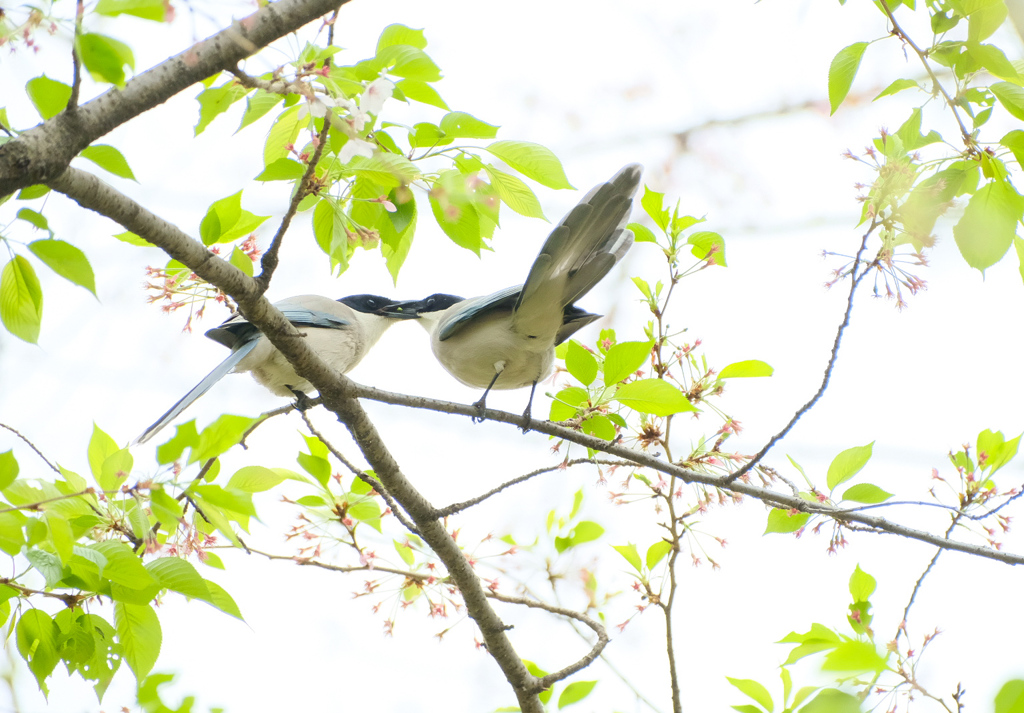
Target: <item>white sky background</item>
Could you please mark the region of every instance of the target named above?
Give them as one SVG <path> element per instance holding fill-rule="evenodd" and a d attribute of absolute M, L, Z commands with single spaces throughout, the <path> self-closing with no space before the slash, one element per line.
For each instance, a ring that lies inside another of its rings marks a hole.
<path fill-rule="evenodd" d="M 669 322 L 699 339 L 712 365 L 758 357 L 776 367 L 774 378 L 732 382 L 721 405 L 747 427 L 732 447 L 752 454 L 817 390 L 848 288 L 823 289 L 834 262 L 820 259 L 822 248 L 851 254 L 859 243 L 854 184 L 872 175 L 839 154 L 866 146 L 882 124 L 895 131 L 921 95 L 855 104 L 828 118 L 826 79 L 829 62 L 840 47 L 886 34 L 881 16 L 871 4 L 776 0 L 770 3 L 526 2 L 512 6 L 475 3 L 354 2 L 344 8 L 337 29 L 342 63 L 369 57 L 382 28 L 394 21 L 426 29 L 429 52 L 447 77 L 438 88 L 451 107 L 503 126 L 499 137 L 543 142 L 563 159 L 571 182 L 582 192 L 631 160 L 646 165 L 646 181 L 726 237 L 728 268 L 705 271 L 682 284 Z M 432 635 L 458 621 L 427 619 L 422 606 L 400 613 L 393 638 L 381 634 L 390 599 L 375 616 L 367 599 L 351 600 L 366 577 L 340 575 L 229 554 L 227 572 L 203 570 L 236 597 L 248 626 L 203 605 L 170 595 L 160 611 L 165 643 L 156 670 L 180 672 L 175 690 L 232 712 L 281 710 L 488 711 L 515 700 L 492 660 L 472 647 L 473 625 L 463 620 L 440 645 Z M 980 276 L 959 258 L 950 230 L 956 211 L 936 228 L 941 239 L 923 276 L 930 286 L 903 312 L 861 293 L 829 393 L 766 461 L 791 478 L 790 453 L 819 484 L 834 454 L 875 440 L 875 457 L 860 476 L 906 498 L 925 499 L 932 467 L 954 476 L 945 454 L 989 427 L 1012 437 L 1024 430 L 1019 362 L 1021 279 L 1012 257 Z M 164 317 L 144 300 L 142 268 L 166 262 L 156 250 L 132 248 L 107 237 L 121 229 L 54 196 L 46 210 L 57 236 L 84 248 L 96 270 L 100 300 L 41 271 L 46 302 L 39 348 L 0 334 L 0 420 L 21 430 L 54 461 L 87 473 L 85 449 L 93 421 L 126 444 L 224 357 L 223 349 L 201 336 L 223 316 L 212 309 L 193 335 L 180 334 L 183 316 Z M 853 533 L 848 549 L 829 557 L 826 537 L 762 536 L 767 510 L 752 502 L 709 513 L 700 529 L 729 539 L 729 547 L 709 551 L 723 569 L 683 566 L 676 622 L 684 704 L 691 711 L 723 710 L 746 701 L 724 677 L 757 678 L 780 697 L 775 669 L 790 649 L 770 643 L 818 621 L 843 630 L 848 578 L 857 563 L 879 579 L 874 621 L 881 640 L 890 638 L 932 549 L 893 538 Z M 267 120 L 232 141 L 238 108 L 192 140 L 195 88 L 102 140 L 123 149 L 140 183 L 103 178 L 194 236 L 209 203 L 245 187 L 244 208 L 274 215 L 259 234 L 265 248 L 287 201 L 285 184 L 256 185 Z M 927 582 L 909 622 L 914 641 L 941 627 L 919 673 L 924 687 L 945 696 L 963 681 L 973 710 L 988 710 L 1000 684 L 1024 673 L 1020 654 L 1019 575 L 1007 566 L 947 553 Z M 313 292 L 334 296 L 368 291 L 411 298 L 439 290 L 474 296 L 522 281 L 547 228 L 504 209 L 493 252 L 477 258 L 444 238 L 422 205 L 415 246 L 395 288 L 378 255 L 360 254 L 339 281 L 332 278 L 302 215 L 286 240 L 270 297 Z M 557 462 L 545 436 L 370 403 L 367 408 L 407 474 L 436 506 L 462 500 L 520 473 Z M 611 509 L 606 498 L 623 476 L 602 487 L 588 468 L 538 478 L 458 521 L 462 544 L 509 532 L 528 543 L 541 533 L 551 507 L 566 515 L 573 491 L 584 487 L 586 513 L 609 527 L 606 537 L 555 566 L 569 575 L 602 559 L 602 591 L 624 591 L 607 610 L 611 625 L 631 615 L 627 567 L 607 546 L 635 542 L 644 549 L 658 537 L 646 504 Z M 420 328 L 399 324 L 351 376 L 384 389 L 468 402 L 478 398 L 434 364 Z M 661 711 L 670 709 L 660 613 L 650 609 L 614 636 L 606 654 Z M 622 339 L 639 339 L 643 315 L 628 276 L 662 277 L 656 249 L 641 243 L 581 306 L 610 316 L 579 336 L 592 343 L 600 327 L 614 326 Z M 555 671 L 586 650 L 568 628 L 546 616 L 501 606 L 519 654 Z M 182 6 L 171 28 L 126 19 L 93 26 L 132 44 L 140 71 L 185 48 L 193 38 L 188 13 Z M 19 658 L 17 670 L 19 710 L 70 713 L 99 710 L 89 686 L 55 676 L 47 704 Z M 222 411 L 253 414 L 282 404 L 245 376 L 226 379 L 187 414 L 206 424 Z M 293 468 L 299 420 L 293 415 L 261 428 L 250 452 L 227 456 L 224 473 L 251 461 Z M 894 79 L 920 73 L 892 40 L 870 46 L 853 91 L 869 99 Z M 43 63 L 23 52 L 0 56 L 0 90 L 16 126 L 36 120 L 17 96 Z M 578 711 L 646 711 L 601 663 L 577 677 L 603 681 Z M 295 550 L 276 536 L 292 519 L 263 498 L 268 528 L 257 526 L 251 539 L 282 555 Z M 810 102 L 815 108 L 692 132 L 684 151 L 672 136 L 679 131 Z M 550 219 L 557 220 L 582 194 L 535 187 Z M 947 515 L 892 507 L 885 515 L 939 532 Z M 128 670 L 118 675 L 101 708 L 114 711 L 135 700 Z M 719 426 L 710 415 L 698 422 L 678 421 L 676 450 Z M 46 473 L 18 440 L 0 433 L 0 451 L 14 447 L 25 478 Z M 526 391 L 492 393 L 489 405 L 519 412 Z M 393 105 L 395 121 L 437 120 L 442 113 Z M 136 449 L 136 476 L 157 474 L 150 447 Z M 257 74 L 291 57 L 271 50 L 246 68 Z M 996 38 L 1013 60 L 1020 56 L 1019 40 L 1008 27 Z M 342 445 L 350 442 L 321 409 L 312 418 Z M 1001 472 L 1001 488 L 1020 484 L 1021 465 Z M 575 581 L 560 591 L 567 605 L 583 605 Z M 216 12 L 241 17 L 251 8 L 233 4 Z M 198 38 L 219 27 L 197 18 Z M 943 113 L 929 115 L 954 140 Z M 1019 553 L 1024 545 L 1012 532 L 1006 547 Z"/>

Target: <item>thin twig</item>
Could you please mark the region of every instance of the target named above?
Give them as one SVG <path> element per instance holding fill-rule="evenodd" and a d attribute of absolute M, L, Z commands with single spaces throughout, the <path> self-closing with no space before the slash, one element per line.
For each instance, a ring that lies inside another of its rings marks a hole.
<path fill-rule="evenodd" d="M 905 627 L 910 610 L 922 585 L 924 580 L 933 568 L 944 549 L 938 548 L 928 565 L 915 583 L 914 587 L 903 614 L 901 626 L 898 628 L 893 640 L 898 640 L 901 631 L 906 634 Z M 945 533 L 945 537 L 948 538 L 958 523 L 961 513 L 958 513 L 952 520 Z"/>
<path fill-rule="evenodd" d="M 971 135 L 960 116 L 953 99 L 939 81 L 928 61 L 926 53 L 920 49 L 906 33 L 896 20 L 892 11 L 888 6 L 887 0 L 883 0 L 879 3 L 893 27 L 893 33 L 914 50 L 924 66 L 935 87 L 942 94 L 951 110 L 961 131 L 964 144 L 970 147 L 973 143 Z"/>
<path fill-rule="evenodd" d="M 627 461 L 611 461 L 592 458 L 580 458 L 561 463 L 557 465 L 538 469 L 526 474 L 516 477 L 477 497 L 458 503 L 453 504 L 435 511 L 436 518 L 443 518 L 460 512 L 478 504 L 512 486 L 519 484 L 539 475 L 581 464 L 588 464 L 618 466 L 627 466 L 632 464 Z"/>
<path fill-rule="evenodd" d="M 26 437 L 14 428 L 3 423 L 0 423 L 0 427 L 1 427 L 9 431 L 18 437 L 28 445 L 52 470 L 58 474 L 60 474 L 60 469 L 46 458 L 40 450 Z"/>
<path fill-rule="evenodd" d="M 64 112 L 70 114 L 77 111 L 80 93 L 81 81 L 82 81 L 81 62 L 78 52 L 77 43 L 82 33 L 82 23 L 84 12 L 84 4 L 83 0 L 77 0 L 76 7 L 76 13 L 74 35 L 72 47 L 73 78 L 70 96 Z"/>
<path fill-rule="evenodd" d="M 379 572 L 401 576 L 414 581 L 425 582 L 433 578 L 439 581 L 443 581 L 444 577 L 439 577 L 435 574 L 424 574 L 377 565 L 354 565 L 350 566 L 334 565 L 307 558 L 290 555 L 277 555 L 261 551 L 250 547 L 247 553 L 260 555 L 271 560 L 289 560 L 300 566 L 310 566 L 332 571 L 347 573 L 361 571 L 370 573 Z"/>
<path fill-rule="evenodd" d="M 759 463 L 762 459 L 777 442 L 787 435 L 801 417 L 811 409 L 824 394 L 828 386 L 837 359 L 842 337 L 849 324 L 856 290 L 858 286 L 867 273 L 866 269 L 857 276 L 857 269 L 861 262 L 861 257 L 867 245 L 868 238 L 878 225 L 877 220 L 873 220 L 871 225 L 863 237 L 861 245 L 856 255 L 851 272 L 851 285 L 843 320 L 837 330 L 830 357 L 825 370 L 822 382 L 818 390 L 812 398 L 796 412 L 787 425 L 770 439 L 766 445 L 751 459 L 732 475 L 726 478 L 726 482 L 731 482 L 743 476 Z"/>
<path fill-rule="evenodd" d="M 538 692 L 548 688 L 557 682 L 590 665 L 600 654 L 609 641 L 607 633 L 603 625 L 586 615 L 576 611 L 529 598 L 505 595 L 487 589 L 486 596 L 506 603 L 527 606 L 570 618 L 580 622 L 589 627 L 598 637 L 597 641 L 586 655 L 576 662 L 558 671 L 537 679 L 533 689 Z"/>
<path fill-rule="evenodd" d="M 368 485 L 383 498 L 393 514 L 406 529 L 418 536 L 420 535 L 418 528 L 408 519 L 401 508 L 380 481 L 370 476 L 364 471 L 356 467 L 315 428 L 308 417 L 306 411 L 299 412 L 309 431 L 320 440 L 336 458 L 346 466 L 355 476 Z"/>
<path fill-rule="evenodd" d="M 254 278 L 262 293 L 266 291 L 269 286 L 270 280 L 279 263 L 278 254 L 285 234 L 288 229 L 302 199 L 312 191 L 311 187 L 315 179 L 316 168 L 320 160 L 327 142 L 330 124 L 325 118 L 324 125 L 319 134 L 317 143 L 313 155 L 310 159 L 305 172 L 296 189 L 286 213 L 269 247 L 261 259 L 261 273 Z"/>
<path fill-rule="evenodd" d="M 188 497 L 188 489 L 203 479 L 212 467 L 217 458 L 215 457 L 207 460 L 206 462 L 192 481 L 176 498 L 179 502 Z M 196 508 L 200 513 L 206 519 L 205 515 L 197 508 Z M 192 502 L 191 497 L 188 502 Z M 193 501 L 193 506 L 196 506 Z"/>

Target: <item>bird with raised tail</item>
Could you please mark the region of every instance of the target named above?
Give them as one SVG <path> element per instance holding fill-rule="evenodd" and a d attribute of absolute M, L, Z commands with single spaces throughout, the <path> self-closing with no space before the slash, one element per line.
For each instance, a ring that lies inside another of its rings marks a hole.
<path fill-rule="evenodd" d="M 627 227 L 633 198 L 640 184 L 642 166 L 630 163 L 607 182 L 594 187 L 552 230 L 535 260 L 524 284 L 506 288 L 490 295 L 468 299 L 439 292 L 421 300 L 395 303 L 384 310 L 391 315 L 416 315 L 430 336 L 432 351 L 442 366 L 464 385 L 486 389 L 474 406 L 482 413 L 490 389 L 515 389 L 531 386 L 530 397 L 524 413 L 523 430 L 528 429 L 536 384 L 552 372 L 555 348 L 582 327 L 603 316 L 580 309 L 573 303 L 592 289 L 628 251 L 635 237 Z"/>
<path fill-rule="evenodd" d="M 396 302 L 378 295 L 360 294 L 335 300 L 317 295 L 303 295 L 285 299 L 273 304 L 303 335 L 312 349 L 332 368 L 343 374 L 355 367 L 395 320 L 417 318 L 413 312 L 387 311 Z M 314 388 L 309 382 L 299 376 L 281 352 L 253 325 L 239 314 L 206 332 L 206 336 L 231 349 L 231 354 L 198 384 L 137 438 L 135 443 L 142 443 L 150 439 L 228 373 L 251 372 L 256 381 L 276 395 L 303 397 Z"/>

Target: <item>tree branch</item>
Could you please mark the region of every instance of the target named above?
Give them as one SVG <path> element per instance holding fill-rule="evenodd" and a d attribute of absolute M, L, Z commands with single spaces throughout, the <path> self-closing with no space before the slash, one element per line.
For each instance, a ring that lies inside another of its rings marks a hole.
<path fill-rule="evenodd" d="M 0 423 L 0 428 L 3 428 L 9 431 L 18 437 L 28 445 L 51 469 L 59 475 L 60 471 L 58 467 L 48 460 L 38 448 L 26 437 L 14 428 L 3 423 Z"/>
<path fill-rule="evenodd" d="M 515 597 L 498 593 L 490 590 L 486 596 L 503 602 L 535 608 L 579 621 L 594 631 L 598 638 L 596 642 L 588 653 L 578 661 L 556 672 L 547 675 L 537 680 L 535 685 L 538 692 L 545 689 L 590 665 L 602 652 L 609 640 L 605 627 L 590 617 L 576 611 L 537 600 L 524 597 Z"/>
<path fill-rule="evenodd" d="M 760 451 L 737 471 L 726 478 L 726 483 L 740 478 L 756 466 L 777 442 L 787 435 L 801 417 L 811 409 L 824 394 L 827 388 L 836 363 L 843 335 L 850 322 L 856 288 L 869 271 L 865 270 L 858 276 L 857 269 L 861 262 L 861 257 L 866 247 L 868 238 L 879 224 L 875 219 L 863 237 L 851 270 L 851 284 L 843 320 L 837 329 L 830 357 L 826 367 L 820 387 L 813 397 L 802 407 L 798 410 L 784 428 L 770 439 Z"/>
<path fill-rule="evenodd" d="M 118 126 L 161 104 L 188 87 L 219 72 L 233 68 L 242 60 L 271 43 L 345 4 L 349 0 L 281 0 L 266 5 L 251 15 L 128 81 L 123 89 L 113 88 L 71 112 L 65 111 L 0 146 L 0 197 L 27 186 L 51 181 L 60 176 L 80 151 Z"/>
<path fill-rule="evenodd" d="M 468 500 L 450 505 L 434 512 L 436 517 L 444 518 L 470 508 L 510 487 L 526 481 L 536 476 L 580 464 L 623 465 L 632 465 L 626 461 L 606 461 L 590 458 L 581 458 L 564 462 L 557 465 L 538 469 L 512 479 L 481 495 Z"/>
<path fill-rule="evenodd" d="M 558 438 L 601 452 L 630 461 L 639 467 L 644 467 L 675 477 L 687 483 L 698 483 L 752 497 L 771 507 L 821 515 L 845 523 L 858 523 L 882 532 L 920 541 L 946 549 L 982 557 L 1013 565 L 1024 564 L 1024 555 L 1005 552 L 984 546 L 946 539 L 942 536 L 894 523 L 884 518 L 868 515 L 858 511 L 805 500 L 799 497 L 738 481 L 732 481 L 730 476 L 715 476 L 686 469 L 645 453 L 562 427 L 555 423 L 533 419 L 530 423 L 531 430 Z M 395 393 L 353 383 L 354 396 L 390 404 L 469 417 L 482 416 L 485 420 L 506 423 L 521 427 L 524 416 L 487 408 L 481 413 L 473 406 Z"/>

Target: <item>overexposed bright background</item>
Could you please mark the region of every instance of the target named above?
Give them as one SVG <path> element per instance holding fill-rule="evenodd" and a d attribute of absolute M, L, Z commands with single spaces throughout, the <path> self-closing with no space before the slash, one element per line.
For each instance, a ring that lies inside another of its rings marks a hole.
<path fill-rule="evenodd" d="M 870 99 L 895 78 L 920 76 L 894 39 L 870 46 L 847 107 L 828 117 L 826 69 L 840 47 L 887 34 L 883 18 L 871 3 L 775 2 L 523 2 L 512 5 L 354 1 L 343 9 L 336 28 L 342 64 L 372 56 L 378 34 L 393 21 L 426 29 L 428 51 L 447 77 L 438 87 L 450 106 L 503 126 L 498 136 L 547 144 L 563 159 L 570 181 L 582 192 L 632 160 L 646 165 L 645 181 L 725 237 L 729 268 L 707 270 L 681 284 L 669 321 L 718 366 L 758 358 L 776 367 L 773 378 L 732 382 L 721 405 L 746 427 L 730 446 L 754 453 L 817 390 L 849 287 L 823 288 L 837 259 L 821 260 L 822 249 L 852 255 L 860 241 L 855 182 L 873 180 L 869 170 L 839 156 L 847 148 L 859 153 L 883 125 L 894 131 L 923 97 L 909 92 L 871 104 Z M 173 690 L 230 711 L 489 711 L 515 700 L 493 661 L 474 646 L 472 621 L 429 619 L 421 606 L 396 613 L 392 598 L 373 614 L 370 599 L 352 599 L 366 580 L 230 553 L 227 572 L 203 570 L 233 594 L 247 620 L 242 625 L 202 603 L 169 596 L 159 611 L 165 638 L 156 670 L 180 673 Z M 945 455 L 989 427 L 1012 437 L 1024 430 L 1020 352 L 1021 276 L 1012 257 L 981 275 L 961 261 L 950 233 L 957 208 L 936 227 L 940 240 L 921 276 L 930 284 L 903 313 L 862 291 L 829 393 L 765 461 L 794 478 L 788 453 L 821 485 L 830 459 L 844 448 L 875 441 L 874 458 L 861 476 L 906 499 L 926 499 L 933 467 L 954 476 Z M 158 250 L 130 247 L 108 237 L 122 229 L 54 194 L 45 209 L 56 235 L 84 249 L 96 270 L 99 299 L 44 273 L 45 315 L 38 348 L 0 333 L 0 420 L 18 429 L 52 459 L 77 472 L 88 471 L 85 450 L 93 422 L 126 444 L 225 356 L 222 348 L 201 335 L 226 315 L 210 311 L 193 334 L 181 334 L 182 314 L 166 317 L 145 300 L 143 267 L 167 261 Z M 676 631 L 685 708 L 710 712 L 747 702 L 724 677 L 757 678 L 781 693 L 775 670 L 789 649 L 771 643 L 816 621 L 843 629 L 849 575 L 857 564 L 878 578 L 874 626 L 882 642 L 893 636 L 914 583 L 933 549 L 887 536 L 852 534 L 850 547 L 830 557 L 827 536 L 762 536 L 767 510 L 750 503 L 711 511 L 699 529 L 728 539 L 728 548 L 707 551 L 722 567 L 682 567 Z M 103 178 L 194 236 L 209 203 L 245 188 L 243 207 L 280 217 L 288 200 L 284 184 L 257 185 L 266 119 L 233 140 L 238 108 L 194 138 L 196 87 L 102 139 L 125 152 L 139 183 Z M 1024 671 L 1018 651 L 1020 574 L 1005 565 L 947 553 L 930 576 L 909 621 L 912 642 L 940 627 L 919 674 L 923 687 L 945 697 L 962 681 L 974 710 L 988 710 L 999 685 Z M 477 257 L 451 244 L 433 224 L 423 202 L 414 246 L 396 287 L 378 255 L 360 253 L 341 279 L 333 279 L 302 215 L 287 238 L 270 296 L 372 292 L 412 299 L 437 290 L 475 296 L 523 280 L 547 228 L 504 209 L 492 252 Z M 532 543 L 553 507 L 566 516 L 573 491 L 585 488 L 585 512 L 608 527 L 608 535 L 554 566 L 568 578 L 560 593 L 567 606 L 585 607 L 576 574 L 601 562 L 601 592 L 621 592 L 607 608 L 611 626 L 631 616 L 637 603 L 625 565 L 607 546 L 633 542 L 644 548 L 660 537 L 646 503 L 612 509 L 607 500 L 625 474 L 600 485 L 593 469 L 579 469 L 540 477 L 454 522 L 467 548 L 490 532 Z M 367 408 L 404 470 L 436 506 L 462 500 L 518 474 L 558 462 L 545 436 L 368 402 Z M 421 329 L 401 323 L 350 376 L 385 389 L 465 402 L 478 398 L 434 364 Z M 670 710 L 661 614 L 650 609 L 613 636 L 607 658 L 660 711 Z M 217 6 L 215 23 L 180 8 L 170 28 L 127 18 L 91 26 L 131 43 L 140 72 L 253 9 L 239 4 Z M 592 344 L 600 327 L 615 327 L 621 339 L 640 339 L 644 315 L 629 277 L 663 278 L 657 249 L 641 243 L 581 305 L 610 317 L 578 335 Z M 546 615 L 499 605 L 519 653 L 549 671 L 563 667 L 587 649 L 568 627 Z M 0 92 L 16 127 L 36 121 L 20 95 L 25 81 L 44 72 L 69 82 L 70 62 L 49 63 L 67 40 L 40 38 L 45 51 L 0 56 Z M 88 685 L 56 675 L 47 702 L 15 653 L 16 704 L 0 695 L 0 710 L 72 712 L 100 710 Z M 230 377 L 189 410 L 202 426 L 224 412 L 253 414 L 283 404 L 245 377 Z M 224 473 L 250 462 L 293 468 L 300 422 L 294 414 L 258 429 L 249 451 L 226 456 Z M 600 661 L 578 677 L 602 682 L 578 710 L 650 711 Z M 271 516 L 250 538 L 273 552 L 292 555 L 295 544 L 279 539 L 293 515 L 264 504 Z M 557 220 L 582 194 L 535 187 L 549 219 Z M 254 75 L 289 60 L 301 41 L 291 38 L 245 66 Z M 884 514 L 940 533 L 948 515 L 893 507 Z M 124 669 L 103 700 L 103 711 L 134 704 L 133 678 Z M 14 449 L 25 478 L 47 470 L 19 440 L 0 432 L 0 450 Z M 710 415 L 675 426 L 676 450 L 719 427 Z M 394 121 L 436 120 L 441 113 L 393 104 Z M 527 393 L 492 393 L 489 406 L 520 412 Z M 313 420 L 354 455 L 343 429 L 318 409 Z M 133 478 L 157 474 L 151 447 L 139 447 Z M 1016 60 L 1020 42 L 1008 25 L 993 39 Z M 998 476 L 1002 489 L 1021 484 L 1022 467 L 1015 462 Z M 937 106 L 926 115 L 952 141 L 956 135 Z M 259 234 L 264 248 L 277 225 L 272 218 Z M 397 616 L 394 637 L 383 635 L 383 619 Z M 1006 547 L 1024 551 L 1011 531 Z M 530 589 L 549 595 L 541 578 Z M 454 625 L 441 643 L 433 635 Z"/>

